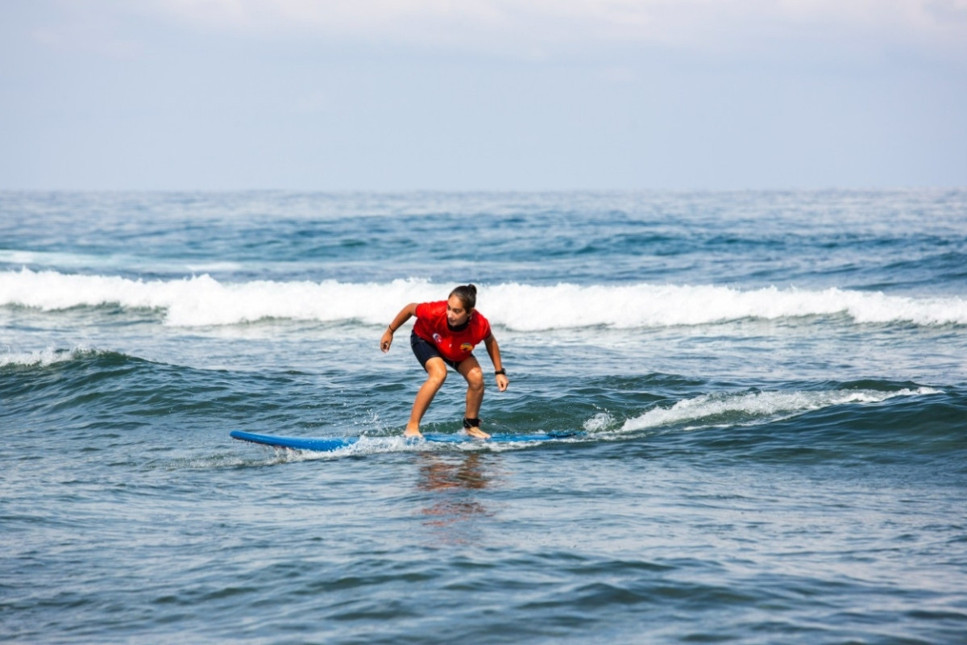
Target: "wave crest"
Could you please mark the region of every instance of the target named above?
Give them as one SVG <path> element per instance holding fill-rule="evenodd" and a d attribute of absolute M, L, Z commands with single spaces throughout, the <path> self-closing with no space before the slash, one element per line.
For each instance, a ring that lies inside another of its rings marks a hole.
<path fill-rule="evenodd" d="M 894 391 L 841 389 L 825 391 L 755 392 L 704 395 L 679 401 L 670 407 L 657 407 L 625 422 L 619 432 L 632 432 L 670 426 L 698 427 L 743 425 L 774 421 L 829 407 L 854 403 L 864 404 L 879 403 L 895 397 L 916 396 L 940 393 L 935 388 L 919 387 L 915 389 L 906 388 Z"/>
<path fill-rule="evenodd" d="M 534 285 L 506 283 L 481 287 L 480 307 L 494 324 L 522 331 L 603 326 L 624 329 L 711 324 L 746 319 L 768 319 L 842 315 L 860 324 L 967 325 L 967 300 L 957 297 L 912 297 L 834 288 L 815 290 L 767 288 L 744 290 L 712 285 L 659 285 L 644 283 L 620 285 Z M 0 272 L 0 306 L 23 306 L 52 312 L 76 307 L 113 305 L 133 309 L 146 308 L 164 311 L 166 324 L 185 327 L 241 324 L 271 318 L 325 322 L 358 321 L 368 324 L 384 324 L 407 302 L 444 299 L 450 287 L 412 278 L 385 283 L 347 283 L 335 281 L 255 281 L 223 284 L 207 274 L 184 279 L 147 281 L 114 276 L 65 274 L 53 271 L 24 270 Z"/>

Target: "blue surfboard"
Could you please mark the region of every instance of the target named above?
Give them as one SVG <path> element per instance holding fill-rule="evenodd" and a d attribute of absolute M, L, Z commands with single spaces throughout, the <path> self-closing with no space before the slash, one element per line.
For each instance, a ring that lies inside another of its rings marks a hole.
<path fill-rule="evenodd" d="M 253 433 L 237 430 L 229 432 L 232 438 L 278 448 L 285 448 L 299 450 L 329 452 L 351 446 L 359 441 L 361 437 L 292 437 Z M 483 445 L 491 443 L 537 442 L 584 436 L 584 432 L 576 431 L 572 432 L 559 432 L 524 434 L 504 433 L 492 435 L 490 439 L 484 440 L 476 439 L 464 434 L 423 433 L 423 440 L 438 443 L 477 443 Z M 412 442 L 420 442 L 418 438 Z"/>

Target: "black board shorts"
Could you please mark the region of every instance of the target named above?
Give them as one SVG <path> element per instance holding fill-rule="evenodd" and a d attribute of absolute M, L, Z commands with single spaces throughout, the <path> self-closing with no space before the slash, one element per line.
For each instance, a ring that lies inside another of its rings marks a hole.
<path fill-rule="evenodd" d="M 442 356 L 434 345 L 428 341 L 411 332 L 410 342 L 414 354 L 425 370 L 426 362 L 430 359 L 435 357 L 441 359 L 448 365 L 458 370 L 459 361 L 453 361 Z"/>

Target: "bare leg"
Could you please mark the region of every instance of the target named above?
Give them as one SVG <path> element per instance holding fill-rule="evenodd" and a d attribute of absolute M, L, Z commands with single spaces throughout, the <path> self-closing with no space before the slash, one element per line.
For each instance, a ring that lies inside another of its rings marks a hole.
<path fill-rule="evenodd" d="M 447 372 L 447 366 L 441 358 L 431 358 L 426 363 L 427 379 L 417 393 L 412 409 L 410 418 L 403 436 L 421 436 L 420 423 L 424 415 L 428 409 L 435 395 L 446 380 Z"/>
<path fill-rule="evenodd" d="M 484 395 L 484 383 L 482 370 L 478 362 L 473 356 L 461 362 L 458 367 L 460 372 L 466 380 L 468 385 L 466 397 L 466 409 L 465 418 L 474 419 L 478 418 Z M 476 438 L 487 439 L 490 435 L 475 427 L 465 429 L 468 434 Z"/>

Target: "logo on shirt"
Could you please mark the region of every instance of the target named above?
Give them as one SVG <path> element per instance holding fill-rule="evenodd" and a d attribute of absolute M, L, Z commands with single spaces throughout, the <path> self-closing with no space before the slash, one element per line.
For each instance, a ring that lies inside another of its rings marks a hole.
<path fill-rule="evenodd" d="M 472 351 L 473 347 L 474 346 L 470 343 L 463 343 L 460 347 L 461 351 L 465 352 L 463 353 L 468 353 Z"/>

